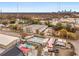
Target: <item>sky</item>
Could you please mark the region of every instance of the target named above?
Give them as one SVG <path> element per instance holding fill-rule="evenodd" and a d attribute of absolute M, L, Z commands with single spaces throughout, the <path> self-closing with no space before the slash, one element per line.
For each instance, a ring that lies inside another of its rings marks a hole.
<path fill-rule="evenodd" d="M 65 10 L 69 11 L 71 9 L 73 11 L 75 11 L 79 12 L 79 2 L 0 2 L 0 12 L 55 12 Z"/>

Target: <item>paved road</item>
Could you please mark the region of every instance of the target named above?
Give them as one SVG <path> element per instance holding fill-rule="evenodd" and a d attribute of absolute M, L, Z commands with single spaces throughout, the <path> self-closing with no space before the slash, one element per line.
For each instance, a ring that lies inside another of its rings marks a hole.
<path fill-rule="evenodd" d="M 74 46 L 75 47 L 75 51 L 78 57 L 79 55 L 79 40 L 75 40 L 77 41 L 70 41 Z"/>
<path fill-rule="evenodd" d="M 0 30 L 0 34 L 4 34 L 12 36 L 19 37 L 20 36 L 19 33 L 10 32 L 6 31 Z"/>

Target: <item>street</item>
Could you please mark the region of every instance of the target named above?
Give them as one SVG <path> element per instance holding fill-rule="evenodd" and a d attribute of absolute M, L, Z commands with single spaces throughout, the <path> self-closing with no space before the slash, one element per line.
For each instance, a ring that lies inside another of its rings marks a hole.
<path fill-rule="evenodd" d="M 20 36 L 19 33 L 17 33 L 6 31 L 0 30 L 0 34 L 4 34 L 12 36 L 19 37 Z"/>
<path fill-rule="evenodd" d="M 79 55 L 79 40 L 73 40 L 75 41 L 71 40 L 69 41 L 74 45 L 76 54 L 77 54 L 78 57 Z"/>

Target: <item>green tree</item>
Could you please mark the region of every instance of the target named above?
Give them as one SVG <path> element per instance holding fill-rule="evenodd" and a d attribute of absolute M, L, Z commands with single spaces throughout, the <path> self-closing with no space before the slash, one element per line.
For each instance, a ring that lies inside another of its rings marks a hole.
<path fill-rule="evenodd" d="M 36 34 L 39 34 L 39 29 L 37 29 L 36 32 Z"/>
<path fill-rule="evenodd" d="M 52 27 L 53 25 L 51 22 L 47 21 L 46 20 L 45 25 L 49 26 L 47 27 Z"/>
<path fill-rule="evenodd" d="M 10 24 L 9 27 L 10 28 L 14 30 L 17 30 L 17 25 L 15 24 Z"/>
<path fill-rule="evenodd" d="M 56 30 L 57 31 L 62 29 L 63 28 L 62 23 L 57 23 L 57 24 L 53 26 L 54 30 Z"/>
<path fill-rule="evenodd" d="M 10 24 L 14 24 L 15 22 L 15 20 L 11 20 L 10 23 Z"/>
<path fill-rule="evenodd" d="M 6 21 L 2 21 L 2 24 L 7 25 L 9 23 Z"/>
<path fill-rule="evenodd" d="M 75 33 L 69 32 L 67 34 L 69 39 L 76 40 L 77 39 L 77 35 Z"/>
<path fill-rule="evenodd" d="M 45 34 L 42 32 L 39 34 L 43 36 Z"/>
<path fill-rule="evenodd" d="M 68 24 L 66 26 L 67 31 L 70 31 L 71 30 L 71 26 L 72 25 Z"/>
<path fill-rule="evenodd" d="M 33 20 L 31 21 L 33 25 L 34 24 L 40 24 L 40 20 L 38 19 Z"/>

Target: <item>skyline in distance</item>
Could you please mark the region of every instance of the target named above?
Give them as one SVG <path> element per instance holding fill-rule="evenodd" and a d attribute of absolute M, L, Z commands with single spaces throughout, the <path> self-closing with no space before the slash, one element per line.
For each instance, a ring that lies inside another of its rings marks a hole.
<path fill-rule="evenodd" d="M 79 2 L 0 2 L 0 12 L 56 12 L 64 10 L 68 11 L 72 10 L 70 11 L 74 11 L 79 12 Z"/>

